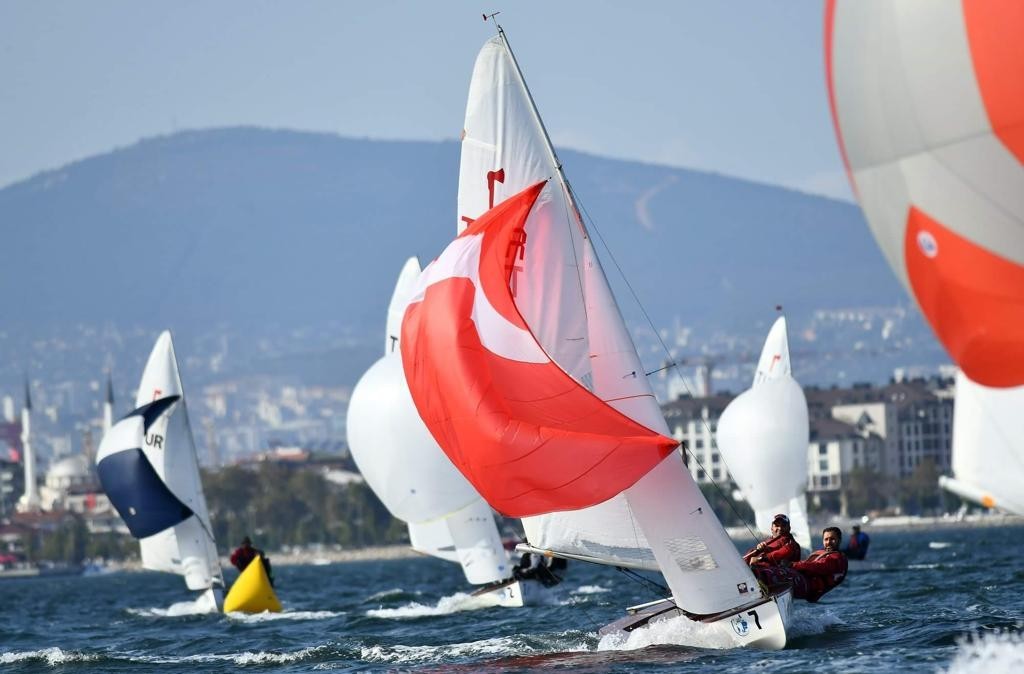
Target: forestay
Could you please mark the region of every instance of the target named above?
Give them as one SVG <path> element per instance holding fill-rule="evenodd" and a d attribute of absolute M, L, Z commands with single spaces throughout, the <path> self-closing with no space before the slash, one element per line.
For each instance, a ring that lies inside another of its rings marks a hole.
<path fill-rule="evenodd" d="M 458 214 L 461 223 L 471 222 L 489 208 L 537 181 L 550 178 L 524 225 L 525 241 L 511 266 L 509 282 L 517 308 L 545 353 L 567 374 L 615 410 L 664 437 L 666 426 L 564 178 L 561 167 L 503 33 L 485 43 L 474 66 L 463 135 Z M 652 549 L 679 603 L 696 613 L 722 610 L 750 597 L 753 579 L 682 464 L 680 454 L 673 453 L 626 492 L 594 507 L 523 518 L 530 543 L 537 547 L 589 557 L 612 564 L 653 568 Z M 656 545 L 647 543 L 653 534 Z"/>
<path fill-rule="evenodd" d="M 758 530 L 768 533 L 775 513 L 787 513 L 791 519 L 791 532 L 803 548 L 812 549 L 806 518 L 807 451 L 809 439 L 808 409 L 802 389 L 792 376 L 785 317 L 776 320 L 766 339 L 751 387 L 732 400 L 719 419 L 716 438 L 717 444 L 738 487 L 755 512 Z"/>
<path fill-rule="evenodd" d="M 535 183 L 557 176 L 557 162 L 512 57 L 499 35 L 486 42 L 476 59 L 469 90 L 462 142 L 458 199 L 459 231 L 493 206 Z M 529 256 L 522 256 L 513 272 L 517 306 L 530 326 L 538 326 L 537 339 L 558 365 L 585 386 L 592 387 L 581 280 L 583 231 L 566 189 L 556 180 L 546 186 L 527 222 Z M 618 495 L 595 512 L 574 511 L 523 520 L 528 538 L 534 545 L 606 558 L 619 563 L 654 565 L 652 557 L 623 497 Z M 564 257 L 560 261 L 544 251 L 551 248 Z M 542 294 L 546 286 L 555 293 L 549 298 Z M 554 315 L 561 321 L 547 320 Z"/>

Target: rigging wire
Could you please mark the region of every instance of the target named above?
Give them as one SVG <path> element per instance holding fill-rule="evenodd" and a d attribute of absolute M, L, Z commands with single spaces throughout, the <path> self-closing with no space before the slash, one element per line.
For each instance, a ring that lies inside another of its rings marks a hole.
<path fill-rule="evenodd" d="M 495 18 L 498 12 L 489 15 L 484 14 L 482 19 L 486 22 L 490 18 L 493 22 L 516 71 L 520 83 L 528 99 L 535 121 L 538 125 L 546 144 L 563 190 L 567 197 L 565 206 L 567 211 L 571 208 L 574 212 L 569 219 L 575 220 L 581 228 L 582 236 L 586 239 L 589 235 L 584 219 L 589 222 L 591 227 L 598 237 L 644 318 L 656 336 L 665 355 L 671 360 L 671 354 L 650 316 L 596 224 L 577 194 L 564 172 L 562 164 L 548 134 L 504 30 Z M 691 453 L 685 443 L 680 443 L 686 455 L 692 458 L 752 537 L 756 540 L 757 534 L 750 524 L 739 512 L 732 500 L 701 463 L 695 454 Z M 574 237 L 570 236 L 573 246 L 573 255 L 577 262 L 577 278 L 581 295 L 583 294 L 583 285 Z M 639 545 L 640 539 L 635 518 L 631 518 L 635 541 Z M 700 419 L 711 438 L 715 437 L 705 419 Z M 660 370 L 675 367 L 677 372 L 682 376 L 677 363 L 673 362 Z M 728 472 L 728 465 L 720 454 L 722 464 Z M 683 378 L 683 382 L 691 396 L 693 395 Z M 583 305 L 586 312 L 586 301 Z"/>
<path fill-rule="evenodd" d="M 587 210 L 567 179 L 566 186 L 572 195 L 575 203 L 579 206 L 590 227 L 594 231 L 626 286 L 648 325 L 656 336 L 666 357 L 671 360 L 670 364 L 654 372 L 674 367 L 682 380 L 689 394 L 693 397 L 693 393 L 679 369 L 678 363 L 671 359 L 671 354 L 661 335 L 632 285 L 629 281 L 617 259 L 604 238 L 594 219 Z M 742 514 L 738 510 L 734 502 L 713 477 L 711 472 L 707 471 L 695 454 L 691 452 L 686 443 L 682 441 L 681 446 L 686 456 L 690 457 L 704 473 L 710 482 L 754 540 L 758 538 L 756 531 Z M 703 415 L 700 420 L 714 444 L 712 446 L 717 450 L 717 444 L 714 440 L 715 436 Z M 719 453 L 721 463 L 729 474 L 729 469 L 724 457 Z"/>

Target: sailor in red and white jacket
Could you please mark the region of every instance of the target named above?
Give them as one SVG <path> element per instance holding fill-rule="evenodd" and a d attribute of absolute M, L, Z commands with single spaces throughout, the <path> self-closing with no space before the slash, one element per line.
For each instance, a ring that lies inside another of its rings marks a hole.
<path fill-rule="evenodd" d="M 771 525 L 771 537 L 762 542 L 746 553 L 744 557 L 750 565 L 761 564 L 779 565 L 799 561 L 801 553 L 800 547 L 790 532 L 791 525 L 788 516 L 784 514 L 776 514 Z"/>
<path fill-rule="evenodd" d="M 837 527 L 829 527 L 823 530 L 823 549 L 811 553 L 806 560 L 793 563 L 790 568 L 799 573 L 799 578 L 794 578 L 793 597 L 805 599 L 810 602 L 817 602 L 823 595 L 843 582 L 847 573 L 848 564 L 846 556 L 839 548 L 842 536 L 841 530 Z"/>

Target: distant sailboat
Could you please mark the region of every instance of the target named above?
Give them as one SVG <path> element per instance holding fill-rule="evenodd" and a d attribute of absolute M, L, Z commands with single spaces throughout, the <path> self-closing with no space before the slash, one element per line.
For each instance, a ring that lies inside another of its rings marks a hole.
<path fill-rule="evenodd" d="M 412 547 L 419 552 L 460 564 L 469 583 L 483 586 L 480 596 L 485 600 L 502 606 L 521 606 L 530 598 L 524 598 L 525 583 L 511 582 L 512 565 L 504 548 L 490 507 L 456 469 L 435 442 L 419 417 L 409 393 L 398 351 L 402 316 L 420 273 L 419 260 L 411 257 L 403 267 L 389 305 L 384 354 L 363 376 L 354 388 L 348 410 L 347 430 L 350 449 L 363 477 L 392 514 L 407 523 Z"/>
<path fill-rule="evenodd" d="M 982 386 L 971 381 L 963 372 L 959 372 L 956 381 L 956 402 L 954 411 L 952 461 L 955 478 L 940 477 L 940 485 L 961 497 L 981 504 L 988 508 L 997 508 L 1024 516 L 1024 410 L 1024 386 L 1007 389 L 996 389 Z"/>
<path fill-rule="evenodd" d="M 673 597 L 640 608 L 611 628 L 629 631 L 673 616 L 706 624 L 732 646 L 783 647 L 791 600 L 788 591 L 775 597 L 764 594 L 685 468 L 651 390 L 561 168 L 502 30 L 485 44 L 476 61 L 464 129 L 459 216 L 466 230 L 422 273 L 402 323 L 401 353 L 408 385 L 420 416 L 451 460 L 491 505 L 506 515 L 523 517 L 531 551 L 609 565 L 661 571 Z"/>
<path fill-rule="evenodd" d="M 195 601 L 196 611 L 215 612 L 222 606 L 224 582 L 200 479 L 198 463 L 182 386 L 170 333 L 165 331 L 159 337 L 146 365 L 136 398 L 136 409 L 115 424 L 102 440 L 96 457 L 98 474 L 103 488 L 133 536 L 140 541 L 142 564 L 144 568 L 183 575 L 188 589 L 203 592 Z"/>
<path fill-rule="evenodd" d="M 915 299 L 936 334 L 963 374 L 958 379 L 952 462 L 956 478 L 942 483 L 967 498 L 986 500 L 981 473 L 999 474 L 1013 484 L 1024 483 L 1019 436 L 1003 432 L 1017 428 L 1024 411 L 1019 389 L 1024 383 L 1024 137 L 1020 133 L 1024 120 L 1024 84 L 1020 43 L 1024 14 L 1019 3 L 940 1 L 909 3 L 860 0 L 853 2 L 827 1 L 825 43 L 829 93 L 835 128 L 850 180 L 873 233 L 894 272 Z M 1017 461 L 988 462 L 1016 456 Z"/>
<path fill-rule="evenodd" d="M 729 403 L 718 421 L 717 444 L 741 493 L 755 511 L 757 527 L 762 533 L 769 533 L 774 514 L 783 513 L 789 515 L 792 534 L 803 549 L 812 549 L 806 509 L 807 461 L 809 434 L 808 408 L 802 389 L 792 376 L 785 317 L 779 317 L 772 327 L 764 344 L 751 387 Z"/>

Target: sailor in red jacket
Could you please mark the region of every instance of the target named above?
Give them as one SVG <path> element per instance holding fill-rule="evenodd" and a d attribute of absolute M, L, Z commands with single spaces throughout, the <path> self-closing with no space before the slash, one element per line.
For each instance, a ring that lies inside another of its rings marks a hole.
<path fill-rule="evenodd" d="M 758 544 L 744 555 L 750 565 L 761 564 L 779 565 L 799 561 L 801 553 L 800 547 L 790 532 L 791 525 L 788 516 L 784 514 L 778 514 L 774 517 L 771 527 L 771 537 Z"/>
<path fill-rule="evenodd" d="M 797 572 L 793 577 L 793 596 L 812 602 L 817 602 L 823 595 L 843 582 L 847 573 L 848 564 L 846 556 L 839 548 L 842 534 L 838 527 L 829 527 L 823 530 L 823 549 L 811 553 L 806 560 L 793 563 L 789 570 Z"/>

